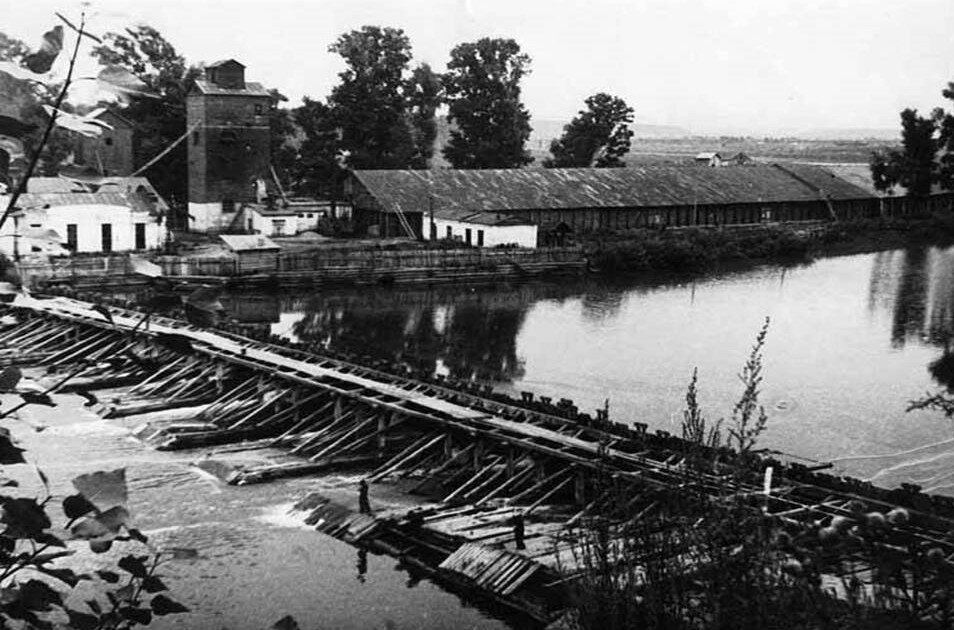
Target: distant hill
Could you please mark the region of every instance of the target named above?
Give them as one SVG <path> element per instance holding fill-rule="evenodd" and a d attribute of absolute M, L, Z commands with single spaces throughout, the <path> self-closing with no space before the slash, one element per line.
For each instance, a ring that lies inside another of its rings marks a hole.
<path fill-rule="evenodd" d="M 793 137 L 801 139 L 822 140 L 875 140 L 898 141 L 900 137 L 900 128 L 817 128 L 794 133 Z"/>
<path fill-rule="evenodd" d="M 549 119 L 531 119 L 531 125 L 533 129 L 530 140 L 530 146 L 535 149 L 548 149 L 551 140 L 558 138 L 562 135 L 564 126 L 570 121 L 560 121 Z M 689 137 L 693 135 L 691 131 L 683 127 L 671 125 L 664 125 L 642 124 L 637 123 L 630 126 L 636 138 L 652 138 L 656 139 Z"/>

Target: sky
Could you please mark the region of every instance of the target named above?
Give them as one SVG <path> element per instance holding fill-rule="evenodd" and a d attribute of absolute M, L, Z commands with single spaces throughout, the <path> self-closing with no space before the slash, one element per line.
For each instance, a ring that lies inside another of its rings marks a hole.
<path fill-rule="evenodd" d="M 460 0 L 102 0 L 86 3 L 91 31 L 101 33 L 144 22 L 155 27 L 192 63 L 233 57 L 247 66 L 246 78 L 281 90 L 295 106 L 303 96 L 326 98 L 343 66 L 340 58 L 326 50 L 340 34 L 367 24 L 403 28 L 412 43 L 415 59 L 442 71 L 455 44 L 487 37 L 512 37 L 532 59 L 531 72 L 523 81 L 523 99 L 533 118 L 569 122 L 590 94 L 603 91 L 623 98 L 635 110 L 637 123 L 680 126 L 697 133 L 771 135 L 825 128 L 898 128 L 898 112 L 908 106 L 927 112 L 938 106 L 952 106 L 939 93 L 954 76 L 954 2 L 948 0 Z M 75 18 L 83 7 L 74 0 L 32 0 L 5 14 L 0 30 L 34 45 L 55 20 L 54 10 Z"/>

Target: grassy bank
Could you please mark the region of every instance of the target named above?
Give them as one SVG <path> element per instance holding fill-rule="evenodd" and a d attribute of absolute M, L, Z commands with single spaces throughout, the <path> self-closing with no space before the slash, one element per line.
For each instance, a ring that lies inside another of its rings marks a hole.
<path fill-rule="evenodd" d="M 925 217 L 902 219 L 870 220 L 811 225 L 778 225 L 756 226 L 740 229 L 716 229 L 642 230 L 611 234 L 593 235 L 584 241 L 585 252 L 592 268 L 607 274 L 633 271 L 704 272 L 734 262 L 808 259 L 819 256 L 868 252 L 919 244 L 948 244 L 954 242 L 954 215 L 933 215 Z"/>

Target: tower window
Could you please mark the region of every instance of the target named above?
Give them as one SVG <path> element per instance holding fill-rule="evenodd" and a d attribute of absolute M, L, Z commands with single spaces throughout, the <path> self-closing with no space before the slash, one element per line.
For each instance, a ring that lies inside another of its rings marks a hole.
<path fill-rule="evenodd" d="M 199 130 L 198 132 L 197 130 L 193 132 L 193 143 L 194 145 L 198 145 L 200 141 L 200 137 Z"/>
<path fill-rule="evenodd" d="M 108 146 L 112 146 L 113 144 L 113 139 L 110 137 L 106 137 L 104 140 L 105 145 Z"/>

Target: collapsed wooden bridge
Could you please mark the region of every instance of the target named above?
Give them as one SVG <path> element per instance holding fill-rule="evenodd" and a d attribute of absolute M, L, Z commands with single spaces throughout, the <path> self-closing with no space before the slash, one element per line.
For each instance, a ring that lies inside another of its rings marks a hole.
<path fill-rule="evenodd" d="M 630 525 L 660 509 L 660 494 L 688 491 L 714 497 L 741 496 L 781 520 L 817 528 L 865 513 L 883 513 L 903 505 L 906 521 L 893 528 L 884 543 L 898 548 L 929 547 L 954 558 L 954 499 L 922 494 L 915 485 L 888 491 L 857 480 L 828 476 L 803 465 L 762 458 L 749 476 L 729 475 L 717 469 L 687 473 L 686 459 L 699 448 L 662 431 L 650 432 L 645 424 L 611 423 L 604 413 L 582 414 L 569 400 L 553 401 L 524 393 L 519 401 L 474 384 L 463 388 L 392 374 L 285 346 L 260 342 L 219 330 L 198 328 L 174 319 L 65 299 L 18 296 L 0 323 L 0 363 L 45 366 L 53 391 L 79 391 L 107 418 L 169 412 L 136 431 L 138 436 L 159 449 L 185 449 L 245 441 L 281 452 L 268 464 L 227 470 L 227 481 L 239 485 L 339 468 L 361 469 L 368 484 L 391 482 L 427 501 L 419 509 L 362 514 L 314 496 L 301 504 L 308 520 L 326 533 L 392 554 L 462 589 L 472 589 L 541 621 L 548 619 L 563 605 L 562 585 L 580 570 L 575 531 L 589 519 L 613 511 L 627 513 Z M 859 548 L 832 561 L 832 571 L 849 565 L 852 573 L 867 572 L 865 551 Z M 517 549 L 516 518 L 523 524 L 524 549 Z M 109 397 L 91 393 L 108 388 Z"/>

